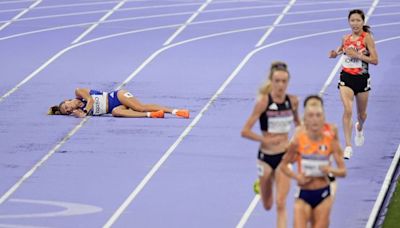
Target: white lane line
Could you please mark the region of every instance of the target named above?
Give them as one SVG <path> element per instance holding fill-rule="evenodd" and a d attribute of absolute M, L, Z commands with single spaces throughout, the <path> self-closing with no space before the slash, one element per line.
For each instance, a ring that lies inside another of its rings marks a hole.
<path fill-rule="evenodd" d="M 14 87 L 10 90 L 0 97 L 0 103 L 6 99 L 9 96 L 18 90 L 18 89 L 29 81 L 36 76 L 49 65 L 61 56 L 72 49 L 76 48 L 77 47 L 97 41 L 104 40 L 108 38 L 119 37 L 115 35 L 110 35 L 108 36 L 94 39 L 74 44 L 60 51 L 53 56 L 33 72 L 25 78 Z M 160 29 L 160 27 L 157 27 L 149 29 L 135 30 L 133 33 L 132 31 L 128 33 L 121 33 L 125 35 L 127 34 L 138 33 L 147 31 L 151 31 L 155 30 Z M 175 25 L 171 26 L 162 26 L 162 28 L 178 27 L 177 26 L 179 25 Z"/>
<path fill-rule="evenodd" d="M 0 103 L 6 98 L 12 94 L 16 91 L 22 86 L 33 78 L 39 73 L 46 67 L 62 55 L 68 51 L 77 47 L 85 45 L 94 42 L 103 40 L 131 34 L 162 29 L 170 28 L 180 26 L 178 25 L 168 25 L 166 26 L 162 26 L 150 28 L 119 33 L 96 38 L 75 44 L 64 49 L 60 51 L 47 61 L 41 66 L 29 75 L 19 83 L 13 88 L 0 97 Z M 225 32 L 202 36 L 197 38 L 191 39 L 189 40 L 196 40 L 209 38 L 222 35 L 226 35 L 241 32 L 268 28 L 268 26 L 261 26 L 259 27 L 255 27 L 247 29 L 242 29 Z M 311 23 L 324 21 L 326 20 L 310 20 L 312 21 L 290 23 L 286 24 L 282 24 L 278 26 L 287 26 L 305 23 Z M 378 25 L 373 26 L 384 26 L 397 25 L 398 23 L 394 22 L 390 23 Z M 333 19 L 337 20 L 338 18 Z M 187 41 L 183 42 L 184 43 Z"/>
<path fill-rule="evenodd" d="M 85 11 L 72 13 L 58 14 L 43 16 L 24 18 L 23 18 L 18 21 L 25 21 L 32 20 L 45 19 L 63 17 L 74 16 L 85 15 L 101 13 L 107 12 L 107 10 L 93 10 L 91 11 Z M 195 3 L 185 3 L 173 4 L 163 5 L 143 6 L 129 7 L 117 10 L 120 12 L 129 11 L 142 10 L 149 9 L 170 8 L 182 7 L 186 6 L 199 5 L 201 4 L 197 2 Z M 190 11 L 185 13 L 190 14 L 194 12 Z M 214 4 L 216 4 L 223 3 L 219 1 Z M 0 23 L 3 23 L 8 21 L 0 21 Z M 234 1 L 226 1 L 229 2 L 236 2 Z M 6 10 L 9 11 L 11 10 Z"/>
<path fill-rule="evenodd" d="M 320 96 L 324 96 L 323 95 L 328 87 L 329 86 L 336 75 L 341 66 L 343 55 L 341 55 L 338 59 L 338 60 L 335 66 L 328 77 L 328 78 L 325 83 L 321 89 L 319 93 Z M 365 22 L 366 24 L 372 14 L 376 8 L 379 2 L 379 0 L 374 0 L 366 15 L 365 16 Z"/>
<path fill-rule="evenodd" d="M 85 6 L 89 6 L 100 5 L 116 3 L 119 1 L 115 0 L 113 1 L 91 2 L 82 3 L 62 4 L 47 6 L 40 6 L 36 8 L 38 9 L 54 9 L 67 8 Z M 139 9 L 146 9 L 167 8 L 173 8 L 183 6 L 188 6 L 201 5 L 201 3 L 197 2 L 188 2 L 190 3 L 185 3 L 169 4 L 161 5 L 143 6 L 133 7 L 121 9 L 120 11 L 134 10 Z M 24 9 L 19 8 L 16 8 L 12 9 L 0 10 L 0 13 L 7 12 L 13 12 L 22 10 Z M 239 2 L 235 0 L 228 0 L 224 1 L 219 1 L 214 4 L 235 3 Z M 127 2 L 146 2 L 146 0 L 127 0 Z M 245 1 L 248 2 L 257 2 L 255 1 Z M 4 2 L 0 2 L 0 4 L 6 3 Z M 86 11 L 89 12 L 94 12 L 92 11 Z M 107 12 L 103 10 L 102 12 Z"/>
<path fill-rule="evenodd" d="M 271 45 L 269 45 L 261 47 L 263 49 L 267 47 L 270 47 L 275 46 L 278 44 L 286 43 L 289 41 L 294 41 L 300 39 L 308 38 L 316 36 L 324 35 L 334 33 L 347 31 L 349 29 L 339 29 L 341 30 L 336 30 L 315 34 L 307 35 L 299 37 L 281 41 L 274 43 Z M 252 212 L 253 212 L 254 208 L 252 205 L 254 204 L 254 201 L 258 201 L 260 199 L 258 195 L 256 195 L 252 200 L 249 207 L 248 208 L 243 215 L 238 224 L 237 227 L 243 227 L 247 221 Z M 400 36 L 394 36 L 396 37 L 392 37 L 381 40 L 376 41 L 376 45 L 377 44 L 389 41 L 400 39 Z M 392 25 L 396 24 L 399 25 L 400 23 L 391 23 L 387 24 L 383 24 L 374 26 L 375 27 L 382 27 L 388 25 Z M 395 158 L 394 157 L 393 162 L 398 161 L 399 158 Z M 258 49 L 257 52 L 261 50 L 262 49 Z M 387 188 L 383 186 L 382 186 L 382 188 Z M 399 151 L 396 152 L 399 153 Z M 371 215 L 370 218 L 371 220 Z"/>
<path fill-rule="evenodd" d="M 248 220 L 250 216 L 256 207 L 260 199 L 260 195 L 256 195 L 251 202 L 249 206 L 244 214 L 236 227 L 237 228 L 243 228 L 246 223 Z"/>
<path fill-rule="evenodd" d="M 296 0 L 291 0 L 289 3 L 284 9 L 278 17 L 273 23 L 271 27 L 269 27 L 265 34 L 262 37 L 255 46 L 255 48 L 256 48 L 262 45 L 272 32 L 274 30 L 276 26 L 280 24 L 280 23 L 284 17 L 288 12 L 293 5 L 295 4 Z"/>
<path fill-rule="evenodd" d="M 9 26 L 12 22 L 16 21 L 30 10 L 34 8 L 43 1 L 41 0 L 39 0 L 35 2 L 18 14 L 11 19 L 11 20 L 0 26 L 0 31 Z"/>
<path fill-rule="evenodd" d="M 0 198 L 0 205 L 6 201 L 22 184 L 26 180 L 47 160 L 70 138 L 84 125 L 88 118 L 85 118 L 73 129 L 68 133 L 68 135 L 47 154 L 30 170 L 13 186 Z M 221 33 L 208 35 L 200 37 L 194 38 L 176 43 L 171 45 L 167 47 L 163 47 L 162 50 L 166 50 L 170 48 L 182 45 L 188 43 L 200 40 L 241 32 L 253 31 L 266 28 L 263 26 L 261 27 L 256 27 L 248 29 L 244 29 Z M 256 49 L 254 53 L 250 53 L 250 56 L 245 59 L 249 58 L 257 52 L 263 49 L 284 43 L 301 39 L 317 36 L 340 32 L 346 31 L 348 29 L 340 29 L 327 32 L 319 33 L 292 38 L 273 43 L 270 45 L 263 46 L 257 49 Z M 54 60 L 60 56 L 64 53 L 76 47 L 91 43 L 97 41 L 103 40 L 133 33 L 132 31 L 127 32 L 94 39 L 79 43 L 65 49 L 57 54 L 58 56 L 54 58 Z M 374 27 L 382 27 L 394 25 L 400 25 L 400 22 L 395 23 L 390 23 L 374 25 Z M 134 71 L 137 73 L 129 75 L 129 78 L 133 78 L 139 71 Z M 123 82 L 128 84 L 128 79 Z M 154 59 L 153 55 L 148 59 Z M 190 125 L 188 128 L 193 128 L 194 126 Z M 135 32 L 141 32 L 140 30 Z M 161 51 L 156 53 L 161 53 Z M 0 103 L 2 100 L 0 98 Z M 150 61 L 147 61 L 148 64 Z M 144 66 L 141 66 L 142 69 Z"/>
<path fill-rule="evenodd" d="M 94 2 L 86 3 L 68 4 L 60 5 L 42 6 L 36 7 L 37 10 L 50 9 L 55 9 L 67 7 L 69 8 L 71 7 L 86 6 L 103 5 L 114 3 L 117 1 L 108 1 L 106 2 Z M 22 8 L 12 8 L 14 9 L 10 9 L 0 10 L 0 13 L 11 12 L 13 12 L 23 10 Z"/>
<path fill-rule="evenodd" d="M 3 4 L 12 4 L 19 3 L 28 2 L 32 2 L 35 0 L 22 0 L 18 1 L 14 0 L 16 1 L 0 1 L 0 5 Z"/>
<path fill-rule="evenodd" d="M 285 6 L 288 4 L 280 4 L 272 5 L 268 4 L 264 6 L 256 6 L 244 7 L 236 8 L 232 7 L 232 8 L 219 9 L 209 10 L 204 13 L 221 12 L 229 11 L 242 10 L 263 9 L 272 8 L 276 8 Z M 320 5 L 328 5 L 336 3 L 345 3 L 342 1 L 326 1 L 322 2 L 318 1 L 312 2 L 302 3 L 298 3 L 297 6 L 306 6 L 313 5 L 311 6 Z"/>
<path fill-rule="evenodd" d="M 341 61 L 339 60 L 331 72 L 322 88 L 319 93 L 321 95 L 325 92 L 326 88 L 330 85 L 336 73 L 340 66 Z M 366 16 L 366 20 L 364 21 L 367 21 L 370 16 L 371 16 L 379 1 L 380 0 L 375 0 L 372 4 Z M 249 216 L 244 217 L 246 216 L 245 215 L 253 213 L 251 212 L 246 211 L 240 221 L 240 224 L 243 224 L 242 227 L 247 221 L 249 217 Z M 252 201 L 253 202 L 257 196 L 255 196 Z M 255 210 L 254 209 L 249 207 L 248 210 L 251 209 Z"/>
<path fill-rule="evenodd" d="M 374 43 L 378 44 L 381 43 L 395 40 L 400 39 L 400 36 L 394 36 L 396 37 L 392 37 L 379 40 Z"/>
<path fill-rule="evenodd" d="M 82 121 L 67 134 L 56 146 L 52 149 L 38 162 L 22 177 L 6 192 L 1 196 L 0 201 L 0 205 L 4 203 L 24 182 L 30 177 L 34 174 L 34 172 L 52 156 L 62 145 L 66 142 L 86 123 L 89 118 L 90 117 L 85 117 Z"/>
<path fill-rule="evenodd" d="M 254 207 L 250 206 L 248 208 L 241 219 L 237 227 L 243 227 L 243 226 L 247 221 L 250 215 L 254 209 Z M 400 39 L 400 36 L 394 36 L 396 37 L 392 37 L 376 41 L 376 44 Z M 378 196 L 378 198 L 373 209 L 373 212 L 371 212 L 371 215 L 376 213 L 378 213 L 374 211 L 377 210 L 380 208 L 380 204 L 378 204 L 379 199 L 380 201 L 381 196 Z M 394 164 L 393 163 L 396 163 L 396 165 L 399 158 L 397 153 L 400 153 L 398 148 L 396 157 L 394 158 L 392 164 L 390 168 L 391 169 Z M 384 181 L 381 191 L 382 192 L 386 192 L 388 187 Z M 255 200 L 258 200 L 259 198 L 257 194 L 250 203 L 253 204 Z M 348 29 L 344 29 L 340 30 L 335 30 L 335 33 L 338 32 L 346 31 Z M 372 219 L 370 215 L 369 220 L 371 220 Z M 382 27 L 380 26 L 374 26 L 377 27 Z M 374 208 L 377 207 L 378 207 L 378 209 Z M 325 34 L 321 34 L 319 35 L 323 35 Z M 392 24 L 394 23 L 389 23 Z M 399 24 L 400 24 L 400 23 L 396 23 Z M 302 37 L 305 38 L 307 37 Z M 382 194 L 384 193 L 379 193 Z"/>
<path fill-rule="evenodd" d="M 190 132 L 195 125 L 199 122 L 203 115 L 229 84 L 233 80 L 237 74 L 235 72 L 243 67 L 248 61 L 240 63 L 244 65 L 239 65 L 234 71 L 227 79 L 203 108 L 200 112 L 183 132 L 170 148 L 163 155 L 151 169 L 142 180 L 113 214 L 109 219 L 104 226 L 106 228 L 111 227 L 118 219 L 126 209 L 133 201 L 136 197 L 143 189 L 150 180 L 161 167 L 164 163 L 175 150 L 176 148 Z M 150 61 L 152 61 L 158 53 L 156 52 L 145 61 L 131 76 L 133 77 L 144 68 L 145 64 L 147 65 Z"/>
<path fill-rule="evenodd" d="M 340 32 L 348 30 L 346 29 L 342 29 L 340 30 L 336 30 L 332 32 L 327 32 L 319 33 L 311 35 L 303 36 L 299 38 L 301 38 L 306 38 L 319 35 L 329 34 L 335 32 Z M 297 38 L 293 38 L 291 39 L 287 39 L 289 40 L 277 42 L 273 44 L 274 46 L 275 45 L 291 41 L 299 39 Z M 389 23 L 387 24 L 376 25 L 373 27 L 381 27 L 389 25 L 395 25 L 400 23 Z M 255 50 L 258 51 L 273 45 L 271 45 L 267 45 Z M 181 44 L 189 42 L 189 40 L 187 41 L 181 42 Z M 207 37 L 213 37 L 212 35 L 208 35 Z M 68 134 L 72 136 L 75 132 L 71 133 L 73 134 Z M 199 40 L 199 38 L 197 39 L 190 39 L 193 40 Z M 90 43 L 88 42 L 83 42 L 82 44 L 86 43 Z M 228 32 L 223 33 L 226 34 L 228 34 Z M 0 201 L 0 205 L 1 203 L 3 201 Z M 173 45 L 176 46 L 177 46 L 177 44 Z M 115 36 L 111 36 L 109 37 L 113 37 Z M 85 121 L 84 119 L 82 122 Z M 75 130 L 74 128 L 73 132 Z M 97 38 L 96 40 L 98 40 Z M 79 46 L 78 44 L 77 46 Z M 77 128 L 76 130 L 78 130 Z M 4 198 L 3 196 L 2 198 Z"/>
<path fill-rule="evenodd" d="M 61 17 L 76 16 L 94 14 L 103 13 L 108 11 L 105 10 L 96 10 L 92 11 L 87 11 L 71 13 L 59 14 L 50 15 L 44 16 L 30 17 L 22 18 L 16 21 L 25 21 L 45 19 L 56 18 Z M 274 8 L 281 7 L 286 5 L 268 5 L 266 6 L 254 6 L 250 8 L 248 7 L 234 7 L 230 8 L 220 9 L 207 10 L 203 11 L 204 14 L 211 13 L 215 13 L 228 12 L 253 9 Z M 160 5 L 158 6 L 153 6 L 135 7 L 119 9 L 118 12 L 146 9 L 165 8 L 173 6 L 171 5 Z M 385 7 L 396 7 L 400 6 L 400 4 L 396 4 L 391 4 L 382 6 Z M 320 5 L 327 4 L 333 2 L 317 2 L 312 5 Z M 175 7 L 179 6 L 186 6 L 190 4 L 184 3 L 174 4 Z M 327 12 L 331 11 L 331 9 L 326 9 L 319 12 Z M 308 5 L 311 3 L 299 3 L 297 5 Z M 190 14 L 194 13 L 191 11 L 187 11 L 184 13 Z M 217 4 L 222 3 L 219 1 L 212 4 Z M 195 3 L 189 5 L 199 5 L 199 3 Z M 0 23 L 5 23 L 8 21 L 0 21 Z M 297 14 L 295 12 L 289 14 Z M 310 10 L 309 13 L 314 12 Z M 39 8 L 41 7 L 36 7 Z M 314 11 L 317 12 L 319 11 Z"/>
<path fill-rule="evenodd" d="M 79 27 L 90 25 L 97 22 L 89 22 L 85 23 L 73 24 L 67 25 L 54 27 L 31 31 L 22 33 L 15 34 L 3 37 L 0 37 L 0 41 L 6 40 L 29 35 L 57 30 Z M 209 23 L 225 22 L 239 20 L 244 20 L 258 18 L 268 17 L 272 16 L 276 16 L 279 14 L 263 14 L 259 15 L 256 15 L 240 17 L 234 17 L 221 19 L 207 20 L 200 21 L 196 22 L 192 22 L 192 25 L 206 24 Z M 186 12 L 178 13 L 163 14 L 147 16 L 131 17 L 119 19 L 106 20 L 101 24 L 120 22 L 128 21 L 133 20 L 146 19 L 164 17 L 173 16 L 186 15 L 190 13 Z M 348 7 L 346 8 L 339 8 L 323 10 L 301 11 L 289 13 L 286 15 L 292 15 L 307 14 L 325 12 L 354 9 L 352 7 Z M 276 27 L 291 25 L 295 25 L 313 22 L 321 22 L 325 21 L 342 20 L 347 18 L 345 17 L 340 17 L 336 18 L 332 18 L 311 20 L 298 22 L 281 24 Z M 375 14 L 374 17 L 389 16 L 396 16 L 400 14 L 400 12 L 395 12 L 391 13 L 387 13 Z M 386 5 L 377 7 L 377 8 L 381 8 L 392 7 L 391 5 Z"/>
<path fill-rule="evenodd" d="M 400 145 L 399 145 L 396 152 L 388 171 L 384 180 L 380 191 L 378 195 L 372 210 L 370 214 L 369 218 L 365 227 L 368 228 L 373 228 L 374 226 L 379 212 L 388 190 L 395 171 L 397 166 L 398 166 L 400 157 Z"/>
<path fill-rule="evenodd" d="M 115 1 L 111 1 L 91 2 L 76 3 L 68 4 L 59 4 L 55 5 L 43 6 L 36 7 L 37 10 L 58 9 L 66 8 L 70 9 L 73 7 L 91 6 L 104 5 L 108 5 L 118 3 L 118 0 L 113 0 Z M 5 10 L 0 10 L 0 13 L 7 12 L 19 11 L 21 9 L 9 9 Z M 145 2 L 145 0 L 127 0 L 127 2 Z M 103 12 L 103 13 L 108 11 L 105 10 L 101 11 Z M 88 11 L 91 12 L 93 11 Z"/>
<path fill-rule="evenodd" d="M 127 0 L 122 0 L 121 2 L 117 4 L 117 5 L 101 18 L 98 22 L 94 24 L 80 35 L 79 37 L 72 42 L 72 45 L 60 51 L 49 59 L 43 64 L 14 87 L 5 94 L 4 95 L 0 97 L 0 103 L 7 97 L 9 96 L 16 91 L 23 85 L 29 81 L 45 68 L 51 63 L 67 51 L 73 48 L 75 44 L 85 36 L 96 27 L 97 27 L 101 20 L 108 18 L 115 10 L 122 6 L 126 1 Z M 1 200 L 0 203 L 1 205 Z"/>
<path fill-rule="evenodd" d="M 87 23 L 76 24 L 61 26 L 50 28 L 21 33 L 8 36 L 4 37 L 0 37 L 0 41 L 11 39 L 24 36 L 35 34 L 39 33 L 65 29 L 72 28 L 80 27 L 90 25 L 96 22 L 89 22 Z M 138 31 L 149 31 L 149 29 L 155 29 L 155 28 L 159 29 L 163 29 L 167 28 L 176 27 L 180 26 L 180 24 L 170 24 L 172 25 L 159 26 L 153 27 L 149 27 L 144 29 L 134 30 L 129 31 L 135 33 Z M 123 21 L 123 19 L 117 19 L 112 21 L 113 22 L 118 20 L 119 21 Z M 109 23 L 107 22 L 103 22 L 103 24 L 105 23 Z M 111 20 L 109 21 L 110 23 L 111 21 Z M 120 34 L 122 33 L 117 33 Z"/>
<path fill-rule="evenodd" d="M 82 121 L 67 134 L 67 136 L 63 138 L 61 142 L 59 143 L 51 150 L 37 163 L 21 178 L 0 198 L 0 205 L 6 201 L 23 183 L 27 179 L 34 174 L 34 172 L 52 156 L 56 151 L 76 133 L 88 120 L 91 117 L 85 117 Z M 74 47 L 82 45 L 85 43 L 91 42 L 89 41 L 73 45 L 59 52 L 40 67 L 32 74 L 23 81 L 22 85 L 35 76 L 52 62 L 64 53 Z M 134 76 L 129 76 L 129 78 L 122 83 L 128 83 Z M 0 102 L 6 97 L 6 95 L 0 98 Z M 15 91 L 18 87 L 14 87 Z M 10 92 L 7 94 L 11 94 Z M 119 88 L 123 85 L 122 84 Z"/>
<path fill-rule="evenodd" d="M 12 224 L 0 224 L 0 228 L 49 228 L 51 227 L 43 226 L 36 226 L 28 225 Z"/>
<path fill-rule="evenodd" d="M 81 40 L 88 34 L 93 30 L 101 23 L 107 19 L 109 17 L 117 10 L 123 6 L 126 2 L 128 0 L 122 0 L 122 1 L 118 3 L 115 7 L 105 14 L 99 21 L 95 23 L 89 28 L 84 32 L 77 38 L 70 44 L 73 44 L 77 43 Z"/>
<path fill-rule="evenodd" d="M 47 19 L 51 19 L 65 17 L 85 16 L 93 14 L 98 14 L 108 12 L 108 10 L 94 10 L 90 11 L 76 12 L 71 13 L 55 14 L 53 14 L 42 16 L 27 17 L 16 20 L 16 21 L 20 22 L 27 21 L 42 20 Z M 0 21 L 0 23 L 9 22 L 7 21 Z"/>
<path fill-rule="evenodd" d="M 380 209 L 381 208 L 388 190 L 390 186 L 395 170 L 398 165 L 400 158 L 400 145 L 399 145 L 391 164 L 389 168 L 384 181 L 383 181 L 381 189 L 378 195 L 374 205 L 371 211 L 369 218 L 365 227 L 368 228 L 373 228 L 379 213 Z M 400 39 L 400 35 L 396 37 L 392 37 L 385 39 L 377 41 L 375 42 L 378 44 L 384 42 Z"/>
<path fill-rule="evenodd" d="M 212 34 L 207 35 L 193 38 L 172 44 L 168 46 L 164 47 L 160 49 L 155 52 L 149 57 L 138 67 L 136 69 L 117 89 L 121 89 L 124 86 L 134 77 L 147 65 L 159 55 L 163 52 L 171 48 L 185 44 L 201 40 L 206 39 L 222 36 L 230 35 L 236 33 L 249 32 L 264 29 L 268 26 L 258 26 L 260 27 L 255 27 L 243 29 L 224 32 Z M 299 37 L 291 38 L 273 43 L 273 46 L 291 41 L 294 41 L 298 39 L 303 39 L 311 37 L 346 31 L 349 29 L 347 28 L 344 29 L 334 30 L 326 32 L 312 34 Z M 400 22 L 394 22 L 390 23 L 372 25 L 375 27 L 383 27 L 395 25 L 400 25 Z M 88 41 L 88 43 L 105 39 L 113 38 L 112 37 L 121 35 L 122 34 L 115 34 L 106 37 L 98 38 L 95 40 Z M 295 24 L 300 24 L 304 22 L 296 22 L 294 23 L 290 23 L 290 25 Z M 123 35 L 126 35 L 131 32 L 127 32 Z M 261 49 L 265 48 L 264 45 Z M 344 18 L 339 18 L 342 19 Z"/>
<path fill-rule="evenodd" d="M 328 34 L 340 31 L 344 31 L 347 29 L 341 29 L 328 32 L 318 33 L 284 40 L 260 47 L 256 49 L 251 52 L 243 59 L 239 65 L 224 82 L 222 85 L 213 96 L 189 125 L 185 129 L 174 143 L 164 154 L 158 162 L 157 162 L 134 190 L 115 212 L 103 227 L 109 227 L 114 224 L 116 220 L 120 217 L 123 212 L 140 192 L 151 178 L 158 170 L 161 166 L 172 153 L 179 144 L 189 133 L 200 120 L 204 114 L 214 102 L 227 86 L 237 75 L 246 64 L 252 57 L 256 53 L 266 48 L 291 41 L 297 40 L 303 38 L 311 37 L 326 34 Z M 147 63 L 152 60 L 148 60 Z"/>
<path fill-rule="evenodd" d="M 103 209 L 99 207 L 91 205 L 85 204 L 58 201 L 38 200 L 26 199 L 10 199 L 9 202 L 18 203 L 21 208 L 26 204 L 33 204 L 40 205 L 53 206 L 63 208 L 63 210 L 56 210 L 53 212 L 35 213 L 13 214 L 1 214 L 0 219 L 9 219 L 32 218 L 43 218 L 58 217 L 73 216 L 89 214 L 97 213 L 102 211 Z"/>
<path fill-rule="evenodd" d="M 178 30 L 176 30 L 174 34 L 168 39 L 167 40 L 163 45 L 165 46 L 170 44 L 173 40 L 174 39 L 191 23 L 208 5 L 212 2 L 212 0 L 208 0 L 202 4 L 197 11 L 193 14 L 192 15 Z"/>

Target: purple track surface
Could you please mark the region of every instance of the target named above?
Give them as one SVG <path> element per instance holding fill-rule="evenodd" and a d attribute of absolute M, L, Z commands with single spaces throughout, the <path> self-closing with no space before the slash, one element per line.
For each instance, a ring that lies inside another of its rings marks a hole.
<path fill-rule="evenodd" d="M 253 109 L 256 91 L 265 78 L 271 61 L 284 60 L 289 64 L 291 75 L 289 93 L 297 95 L 302 100 L 306 95 L 319 92 L 338 61 L 326 58 L 328 51 L 338 46 L 342 36 L 350 32 L 346 18 L 349 9 L 360 8 L 367 12 L 372 8 L 372 14 L 368 21 L 374 33 L 380 62 L 378 66 L 371 66 L 372 86 L 369 103 L 365 146 L 355 149 L 355 155 L 347 162 L 348 177 L 338 180 L 338 190 L 331 217 L 331 227 L 365 227 L 385 177 L 400 141 L 399 81 L 395 72 L 400 72 L 400 2 L 393 0 L 328 1 L 298 0 L 291 6 L 288 1 L 233 1 L 225 0 L 205 1 L 83 1 L 61 0 L 26 1 L 8 0 L 0 2 L 0 195 L 0 227 L 102 227 L 114 216 L 113 227 L 233 227 L 237 225 L 253 198 L 252 184 L 256 177 L 255 161 L 258 144 L 240 137 L 240 130 Z M 90 118 L 82 123 L 82 119 L 45 115 L 48 107 L 73 96 L 75 87 L 86 87 L 106 91 L 114 90 L 128 78 L 128 82 L 123 86 L 143 102 L 191 109 L 191 119 L 182 119 L 169 116 L 164 119 L 126 119 L 107 116 Z M 328 122 L 337 123 L 342 140 L 342 106 L 336 86 L 337 74 L 324 93 Z M 259 203 L 248 219 L 244 227 L 276 227 L 275 207 L 267 213 Z M 289 226 L 292 226 L 295 182 L 287 200 Z M 275 21 L 276 25 L 257 51 L 255 45 Z M 116 211 L 136 188 L 138 194 L 120 211 Z M 166 154 L 170 156 L 159 166 L 154 166 Z M 289 12 L 276 20 L 287 6 Z M 111 10 L 121 2 L 116 11 Z M 154 175 L 148 176 L 153 167 Z M 91 27 L 102 19 L 102 23 Z"/>

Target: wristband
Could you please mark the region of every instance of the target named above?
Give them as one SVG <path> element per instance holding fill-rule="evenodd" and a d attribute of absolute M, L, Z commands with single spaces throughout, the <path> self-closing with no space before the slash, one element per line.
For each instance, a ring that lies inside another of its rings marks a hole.
<path fill-rule="evenodd" d="M 88 116 L 94 115 L 93 114 L 92 110 L 89 110 L 89 111 L 85 109 L 83 109 L 83 112 Z"/>

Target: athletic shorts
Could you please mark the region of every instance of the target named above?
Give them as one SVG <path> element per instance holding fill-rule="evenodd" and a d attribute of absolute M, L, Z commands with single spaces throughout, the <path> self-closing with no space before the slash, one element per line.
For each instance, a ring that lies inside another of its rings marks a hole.
<path fill-rule="evenodd" d="M 118 98 L 118 94 L 119 90 L 118 90 L 116 91 L 115 91 L 108 93 L 108 101 L 109 113 L 112 113 L 113 109 L 118 106 L 122 105 L 122 104 Z"/>
<path fill-rule="evenodd" d="M 320 189 L 310 190 L 300 189 L 300 191 L 298 194 L 297 198 L 301 199 L 311 206 L 312 210 L 313 209 L 319 205 L 323 200 L 331 195 L 330 188 L 329 184 L 328 186 L 325 187 Z"/>
<path fill-rule="evenodd" d="M 285 150 L 284 152 L 272 155 L 271 155 L 264 153 L 260 150 L 259 150 L 257 158 L 261 161 L 267 164 L 274 170 L 278 167 L 285 153 Z"/>
<path fill-rule="evenodd" d="M 340 74 L 340 79 L 338 85 L 338 89 L 340 86 L 344 86 L 348 87 L 353 90 L 355 96 L 359 93 L 366 92 L 371 90 L 370 80 L 370 76 L 369 74 L 361 75 L 352 75 L 346 72 L 342 71 Z"/>

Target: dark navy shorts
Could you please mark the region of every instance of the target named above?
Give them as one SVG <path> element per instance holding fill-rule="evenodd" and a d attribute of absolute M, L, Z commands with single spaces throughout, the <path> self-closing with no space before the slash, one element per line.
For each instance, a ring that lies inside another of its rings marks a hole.
<path fill-rule="evenodd" d="M 298 198 L 303 200 L 313 208 L 311 209 L 313 209 L 319 205 L 323 200 L 330 196 L 330 187 L 329 185 L 325 187 L 320 189 L 312 190 L 300 189 L 300 192 Z"/>
<path fill-rule="evenodd" d="M 114 108 L 119 106 L 122 105 L 122 104 L 118 98 L 118 94 L 119 90 L 115 91 L 108 93 L 108 108 L 109 106 L 108 112 L 111 113 Z"/>

